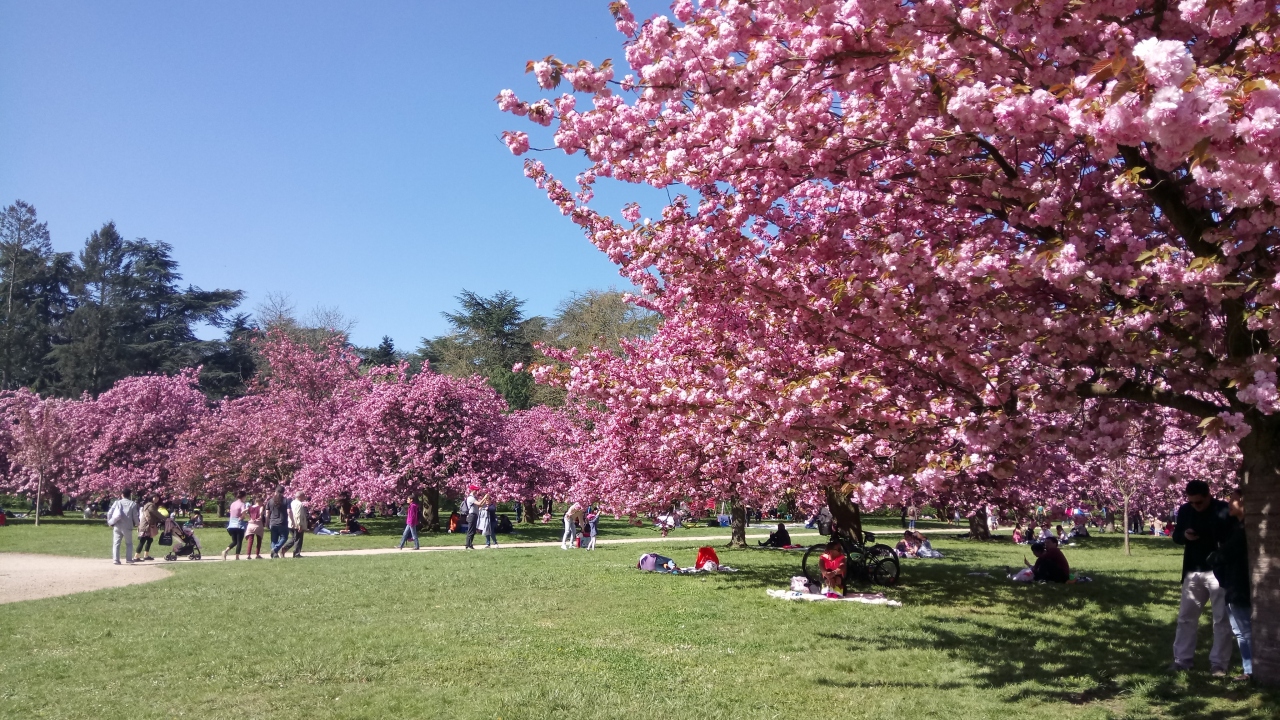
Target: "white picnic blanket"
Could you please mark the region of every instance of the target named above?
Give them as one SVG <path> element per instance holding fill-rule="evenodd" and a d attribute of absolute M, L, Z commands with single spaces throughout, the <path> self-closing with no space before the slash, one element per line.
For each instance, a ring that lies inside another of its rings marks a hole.
<path fill-rule="evenodd" d="M 889 599 L 880 593 L 860 593 L 837 598 L 829 598 L 824 595 L 813 593 L 803 593 L 799 591 L 768 589 L 767 594 L 771 597 L 787 600 L 826 601 L 835 601 L 856 602 L 865 604 L 882 605 L 901 607 L 901 602 Z"/>

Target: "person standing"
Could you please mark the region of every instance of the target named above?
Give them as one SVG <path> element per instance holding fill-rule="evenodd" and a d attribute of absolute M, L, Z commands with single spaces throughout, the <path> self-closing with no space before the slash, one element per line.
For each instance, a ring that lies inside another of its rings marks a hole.
<path fill-rule="evenodd" d="M 1213 641 L 1210 657 L 1211 672 L 1216 676 L 1224 676 L 1231 659 L 1233 635 L 1225 595 L 1212 571 L 1210 556 L 1232 533 L 1236 520 L 1231 516 L 1229 506 L 1223 501 L 1212 498 L 1208 484 L 1201 480 L 1191 480 L 1184 489 L 1188 501 L 1179 508 L 1173 533 L 1173 542 L 1184 547 L 1181 597 L 1173 649 L 1174 659 L 1170 669 L 1175 672 L 1189 671 L 1193 665 L 1199 620 L 1206 602 L 1211 603 L 1213 618 Z"/>
<path fill-rule="evenodd" d="M 135 562 L 134 558 L 133 535 L 134 529 L 139 523 L 139 507 L 132 499 L 132 491 L 124 488 L 119 499 L 114 502 L 107 513 L 107 524 L 112 527 L 113 533 L 112 555 L 114 564 L 121 565 L 120 552 L 122 542 L 126 547 L 125 562 L 131 565 Z"/>
<path fill-rule="evenodd" d="M 288 538 L 289 518 L 289 507 L 283 496 L 283 489 L 277 485 L 272 496 L 268 501 L 266 506 L 267 518 L 272 544 L 271 556 L 272 560 L 281 556 L 282 549 Z"/>
<path fill-rule="evenodd" d="M 422 519 L 422 509 L 414 496 L 407 499 L 406 524 L 398 549 L 403 549 L 408 538 L 412 537 L 414 544 L 414 550 L 420 550 L 419 535 L 420 520 Z"/>
<path fill-rule="evenodd" d="M 308 528 L 308 518 L 305 492 L 298 492 L 290 504 L 288 512 L 289 520 L 290 540 L 280 548 L 280 554 L 283 558 L 284 553 L 292 550 L 292 558 L 300 558 L 305 534 Z"/>
<path fill-rule="evenodd" d="M 485 548 L 488 549 L 491 543 L 493 548 L 498 548 L 497 533 L 496 502 L 492 501 L 489 495 L 485 495 L 481 502 L 480 519 L 481 527 L 486 543 Z"/>
<path fill-rule="evenodd" d="M 135 561 L 151 561 L 155 559 L 149 554 L 153 539 L 164 519 L 159 511 L 160 501 L 159 496 L 154 496 L 142 508 L 140 512 L 140 520 L 138 532 L 138 545 L 134 557 Z"/>
<path fill-rule="evenodd" d="M 476 498 L 474 494 L 479 486 L 472 485 L 468 487 L 468 493 L 464 500 L 461 514 L 466 518 L 467 528 L 465 546 L 466 549 L 474 549 L 473 541 L 477 530 L 477 526 L 479 506 Z"/>
<path fill-rule="evenodd" d="M 245 536 L 248 540 L 247 558 L 256 559 L 261 559 L 261 547 L 263 538 L 264 512 L 263 506 L 251 494 L 248 498 L 244 513 L 247 518 L 247 525 L 245 531 Z M 257 551 L 256 556 L 254 550 L 255 539 L 257 544 Z"/>
<path fill-rule="evenodd" d="M 562 536 L 562 549 L 570 549 L 571 545 L 576 541 L 578 534 L 578 523 L 582 520 L 584 513 L 581 503 L 573 502 L 567 510 L 563 518 L 564 524 L 564 532 Z"/>
<path fill-rule="evenodd" d="M 1243 500 L 1240 491 L 1234 491 L 1229 502 L 1229 512 L 1236 521 L 1230 535 L 1221 543 L 1213 570 L 1221 588 L 1228 608 L 1230 624 L 1235 635 L 1242 660 L 1243 674 L 1232 679 L 1246 683 L 1252 676 L 1250 572 L 1247 555 L 1247 544 L 1243 522 L 1244 517 Z"/>
<path fill-rule="evenodd" d="M 913 502 L 907 509 L 907 513 L 908 529 L 913 531 L 916 529 L 916 525 L 919 515 L 919 509 Z"/>
<path fill-rule="evenodd" d="M 228 509 L 228 520 L 226 529 L 230 537 L 230 543 L 222 553 L 222 559 L 225 561 L 229 552 L 233 549 L 235 550 L 235 559 L 238 560 L 242 550 L 245 528 L 243 515 L 246 507 L 244 500 L 245 491 L 240 490 L 235 493 L 235 499 Z"/>

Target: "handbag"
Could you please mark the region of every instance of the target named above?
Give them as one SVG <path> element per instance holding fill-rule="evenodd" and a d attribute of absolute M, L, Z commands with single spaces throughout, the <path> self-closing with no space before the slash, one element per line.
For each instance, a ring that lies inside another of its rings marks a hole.
<path fill-rule="evenodd" d="M 161 533 L 157 541 L 157 544 L 163 546 L 171 546 L 173 541 L 172 532 L 168 531 Z"/>

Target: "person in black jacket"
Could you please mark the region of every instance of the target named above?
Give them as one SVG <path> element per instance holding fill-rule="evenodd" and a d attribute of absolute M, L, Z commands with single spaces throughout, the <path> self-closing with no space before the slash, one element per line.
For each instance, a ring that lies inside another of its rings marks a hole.
<path fill-rule="evenodd" d="M 1232 629 L 1235 635 L 1242 659 L 1243 674 L 1233 679 L 1246 682 L 1251 679 L 1252 670 L 1251 653 L 1251 617 L 1250 574 L 1247 553 L 1247 546 L 1243 521 L 1243 500 L 1240 491 L 1232 492 L 1229 504 L 1229 512 L 1236 522 L 1231 533 L 1221 544 L 1214 559 L 1213 572 L 1223 590 Z"/>
<path fill-rule="evenodd" d="M 1210 655 L 1211 672 L 1216 676 L 1224 676 L 1231 661 L 1233 636 L 1224 593 L 1212 571 L 1210 556 L 1232 533 L 1237 522 L 1231 515 L 1226 502 L 1212 498 L 1207 482 L 1193 479 L 1186 486 L 1187 502 L 1179 508 L 1172 536 L 1174 543 L 1184 546 L 1181 599 L 1173 648 L 1174 661 L 1170 669 L 1176 672 L 1188 671 L 1193 665 L 1199 619 L 1207 601 L 1212 605 L 1214 639 Z"/>
<path fill-rule="evenodd" d="M 780 522 L 775 531 L 771 532 L 767 540 L 758 542 L 758 545 L 766 547 L 782 548 L 791 545 L 791 539 L 784 523 Z"/>

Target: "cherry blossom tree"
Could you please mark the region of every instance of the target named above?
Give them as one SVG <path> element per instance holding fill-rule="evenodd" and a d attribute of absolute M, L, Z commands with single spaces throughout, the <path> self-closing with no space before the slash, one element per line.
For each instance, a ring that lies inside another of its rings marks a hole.
<path fill-rule="evenodd" d="M 624 1 L 611 4 L 631 72 L 617 81 L 608 63 L 537 61 L 528 67 L 542 89 L 568 84 L 573 91 L 527 103 L 508 90 L 497 97 L 501 109 L 553 128 L 552 145 L 587 159 L 575 192 L 531 159 L 525 171 L 669 317 L 680 307 L 730 306 L 757 319 L 747 333 L 781 333 L 832 355 L 830 390 L 845 399 L 862 392 L 854 378 L 888 389 L 896 379 L 933 395 L 868 428 L 881 442 L 920 424 L 936 437 L 937 452 L 903 464 L 908 477 L 950 476 L 976 479 L 1009 473 L 1035 445 L 1036 416 L 1081 416 L 1083 437 L 1105 437 L 1110 404 L 1164 406 L 1204 420 L 1201 431 L 1237 444 L 1241 453 L 1258 638 L 1255 677 L 1269 684 L 1280 682 L 1280 495 L 1280 398 L 1276 385 L 1276 197 L 1280 190 L 1280 99 L 1277 15 L 1268 3 L 1137 0 L 1101 3 L 821 1 L 675 0 L 671 15 L 638 22 Z M 649 220 L 632 204 L 616 220 L 589 205 L 599 178 L 689 188 Z M 534 145 L 525 131 L 503 136 L 517 155 Z M 795 388 L 813 382 L 803 364 L 790 379 Z"/>
<path fill-rule="evenodd" d="M 0 485 L 5 491 L 35 497 L 35 525 L 39 525 L 43 492 L 49 489 L 59 493 L 75 479 L 79 468 L 79 450 L 78 435 L 67 421 L 68 410 L 75 402 L 51 398 L 42 398 L 29 390 L 0 393 Z"/>

